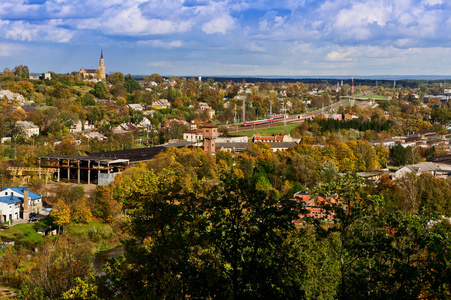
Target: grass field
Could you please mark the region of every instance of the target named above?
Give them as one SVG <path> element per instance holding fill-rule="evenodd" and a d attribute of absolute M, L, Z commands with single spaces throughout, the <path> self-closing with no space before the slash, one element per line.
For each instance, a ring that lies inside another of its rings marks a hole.
<path fill-rule="evenodd" d="M 375 94 L 368 94 L 370 95 L 360 96 L 359 96 L 355 98 L 368 99 L 370 98 L 375 99 L 383 99 L 387 98 L 386 96 L 382 96 Z"/>
<path fill-rule="evenodd" d="M 274 127 L 263 129 L 258 129 L 247 131 L 238 131 L 239 134 L 242 134 L 251 137 L 255 134 L 259 134 L 263 136 L 284 135 L 290 134 L 293 129 L 299 126 L 299 124 L 293 124 L 291 125 Z M 235 134 L 236 132 L 231 130 L 230 134 Z"/>
<path fill-rule="evenodd" d="M 36 232 L 36 229 L 43 228 L 47 227 L 41 221 L 36 223 L 31 223 L 21 224 L 15 225 L 6 230 L 0 231 L 0 236 L 8 238 L 13 239 L 22 243 L 34 243 L 36 244 L 42 242 L 43 237 Z"/>

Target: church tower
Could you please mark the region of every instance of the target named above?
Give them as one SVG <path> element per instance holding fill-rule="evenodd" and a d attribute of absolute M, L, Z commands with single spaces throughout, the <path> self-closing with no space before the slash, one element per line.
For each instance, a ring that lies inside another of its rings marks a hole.
<path fill-rule="evenodd" d="M 99 65 L 98 71 L 99 79 L 102 80 L 106 80 L 106 74 L 104 61 L 103 54 L 103 50 L 101 50 L 101 55 Z"/>

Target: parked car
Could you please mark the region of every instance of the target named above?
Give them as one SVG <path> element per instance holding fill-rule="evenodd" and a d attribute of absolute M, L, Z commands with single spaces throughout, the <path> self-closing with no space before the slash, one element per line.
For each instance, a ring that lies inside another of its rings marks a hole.
<path fill-rule="evenodd" d="M 29 222 L 35 222 L 40 221 L 36 218 L 31 218 L 30 217 Z"/>

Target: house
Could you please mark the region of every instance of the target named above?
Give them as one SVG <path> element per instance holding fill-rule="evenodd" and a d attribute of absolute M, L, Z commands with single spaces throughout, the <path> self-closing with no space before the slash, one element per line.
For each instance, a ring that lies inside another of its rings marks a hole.
<path fill-rule="evenodd" d="M 89 124 L 89 122 L 90 121 L 86 120 L 83 122 L 80 120 L 78 121 L 68 130 L 72 133 L 80 133 L 86 130 L 91 130 L 95 129 L 95 126 L 93 124 Z"/>
<path fill-rule="evenodd" d="M 6 103 L 10 104 L 19 103 L 24 104 L 25 102 L 25 98 L 21 95 L 18 93 L 12 93 L 11 91 L 7 90 L 0 90 L 0 102 L 6 101 Z"/>
<path fill-rule="evenodd" d="M 143 111 L 144 109 L 144 107 L 140 104 L 127 104 L 127 107 L 130 109 L 138 111 Z"/>
<path fill-rule="evenodd" d="M 354 114 L 356 113 L 351 112 L 350 113 L 346 113 L 344 117 L 344 120 L 348 120 L 357 119 L 359 118 Z"/>
<path fill-rule="evenodd" d="M 183 126 L 188 126 L 191 125 L 187 122 L 183 120 L 173 119 L 171 119 L 167 121 L 166 120 L 165 125 L 166 127 L 171 126 L 176 124 L 185 125 Z"/>
<path fill-rule="evenodd" d="M 31 122 L 25 121 L 17 121 L 15 125 L 22 129 L 21 130 L 23 135 L 28 138 L 31 138 L 32 136 L 39 135 L 39 127 L 35 125 Z"/>
<path fill-rule="evenodd" d="M 227 151 L 233 153 L 237 153 L 242 152 L 248 147 L 253 144 L 251 143 L 237 142 L 222 143 L 217 142 L 216 145 L 217 150 L 215 151 Z M 297 146 L 297 143 L 291 142 L 282 142 L 278 143 L 268 143 L 268 145 L 270 145 L 272 151 L 275 152 L 280 151 L 284 151 L 291 147 Z"/>
<path fill-rule="evenodd" d="M 196 143 L 198 142 L 202 142 L 203 138 L 202 130 L 200 129 L 194 129 L 186 131 L 183 134 L 183 140 Z"/>
<path fill-rule="evenodd" d="M 247 136 L 229 135 L 221 135 L 223 136 L 218 136 L 216 140 L 216 143 L 248 143 L 248 138 Z"/>
<path fill-rule="evenodd" d="M 88 131 L 87 133 L 81 134 L 84 136 L 89 139 L 96 139 L 96 138 L 101 141 L 106 141 L 109 139 L 106 136 L 98 132 L 94 131 Z"/>
<path fill-rule="evenodd" d="M 428 173 L 435 177 L 448 178 L 451 174 L 451 165 L 442 164 L 431 162 L 422 162 L 417 164 L 407 165 L 401 168 L 395 172 L 394 177 L 395 179 L 403 177 L 406 173 L 412 173 L 416 175 L 419 175 L 423 173 Z"/>
<path fill-rule="evenodd" d="M 129 132 L 133 132 L 137 130 L 138 129 L 135 125 L 131 124 L 123 123 L 118 126 L 112 129 L 112 132 L 116 134 L 121 134 Z"/>
<path fill-rule="evenodd" d="M 137 125 L 145 130 L 148 130 L 152 128 L 152 125 L 150 121 L 147 117 L 143 117 L 142 121 Z"/>
<path fill-rule="evenodd" d="M 331 119 L 341 121 L 342 119 L 342 114 L 326 114 L 324 115 L 325 119 Z"/>
<path fill-rule="evenodd" d="M 258 134 L 254 134 L 252 138 L 252 141 L 255 142 L 266 142 L 270 143 L 279 142 L 292 142 L 292 139 L 290 135 L 286 135 L 280 136 L 282 135 L 270 136 L 261 136 Z"/>
<path fill-rule="evenodd" d="M 171 106 L 171 105 L 167 99 L 160 99 L 158 100 L 153 102 L 152 104 L 152 108 L 154 108 L 158 110 L 161 109 L 170 108 Z"/>
<path fill-rule="evenodd" d="M 42 195 L 36 193 L 31 191 L 25 187 L 5 187 L 0 193 L 0 221 L 3 222 L 10 221 L 16 219 L 27 219 L 30 212 L 38 213 L 43 210 L 42 199 Z"/>
<path fill-rule="evenodd" d="M 312 197 L 309 193 L 300 191 L 294 194 L 293 199 L 295 201 L 302 203 L 303 208 L 306 209 L 304 213 L 300 215 L 301 218 L 305 217 L 316 218 L 320 218 L 326 221 L 332 221 L 334 217 L 334 212 L 330 211 L 329 212 L 323 207 L 326 205 L 332 205 L 330 206 L 336 205 L 341 203 L 333 197 L 327 196 L 329 197 L 322 197 L 320 196 L 316 197 Z"/>

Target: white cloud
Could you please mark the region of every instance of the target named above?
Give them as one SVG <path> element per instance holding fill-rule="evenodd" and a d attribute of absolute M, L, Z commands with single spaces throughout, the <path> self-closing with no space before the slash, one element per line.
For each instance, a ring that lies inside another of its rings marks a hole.
<path fill-rule="evenodd" d="M 222 15 L 206 23 L 202 26 L 202 30 L 207 34 L 220 33 L 224 34 L 233 29 L 236 27 L 235 21 L 234 17 L 233 19 L 230 15 Z"/>
<path fill-rule="evenodd" d="M 169 49 L 174 48 L 178 48 L 182 46 L 183 44 L 184 43 L 180 40 L 169 41 L 169 42 L 161 40 L 147 40 L 145 41 L 138 41 L 137 44 L 140 45 L 148 45 L 157 48 L 165 48 Z"/>
<path fill-rule="evenodd" d="M 22 49 L 22 47 L 16 44 L 8 43 L 0 43 L 0 57 L 7 57 L 12 56 L 17 53 L 18 50 Z"/>
<path fill-rule="evenodd" d="M 432 6 L 436 5 L 440 5 L 444 3 L 444 0 L 423 0 L 422 3 L 424 5 L 428 5 Z"/>
<path fill-rule="evenodd" d="M 4 22 L 0 23 L 0 37 L 12 40 L 21 41 L 47 41 L 61 43 L 65 43 L 69 42 L 72 38 L 74 34 L 71 30 L 60 28 L 57 26 L 58 20 L 54 20 L 43 24 L 32 24 L 24 21 Z"/>
<path fill-rule="evenodd" d="M 348 57 L 348 53 L 346 53 L 335 51 L 331 51 L 333 52 L 328 53 L 326 57 L 326 60 L 329 61 L 351 61 L 351 58 Z"/>

